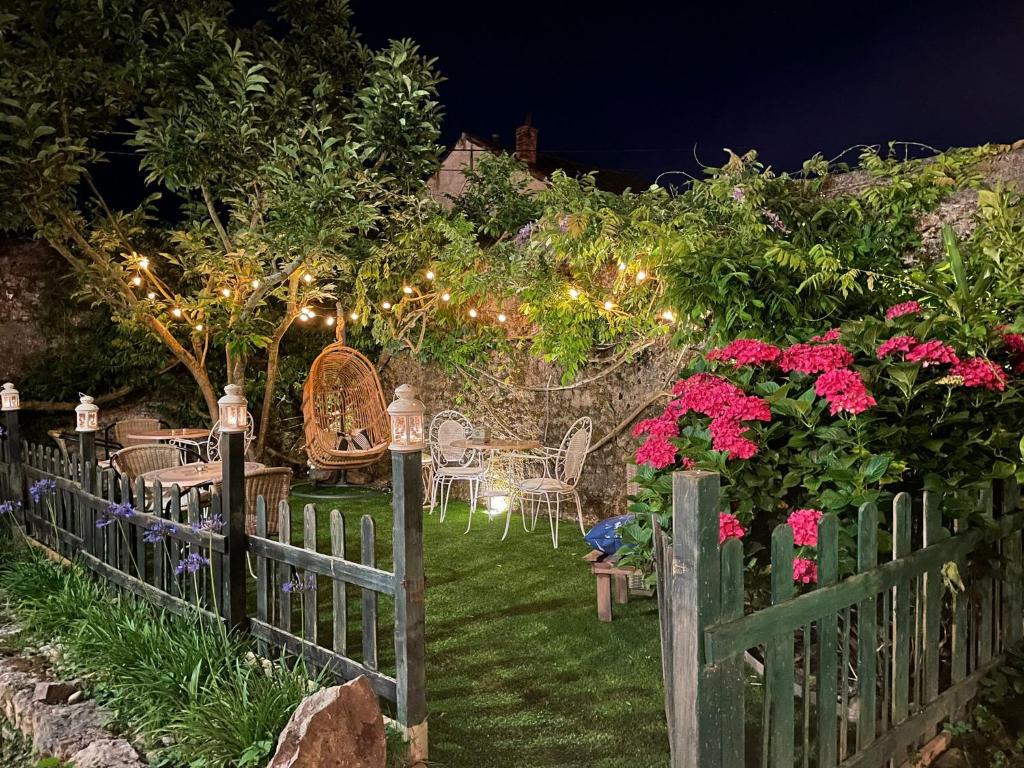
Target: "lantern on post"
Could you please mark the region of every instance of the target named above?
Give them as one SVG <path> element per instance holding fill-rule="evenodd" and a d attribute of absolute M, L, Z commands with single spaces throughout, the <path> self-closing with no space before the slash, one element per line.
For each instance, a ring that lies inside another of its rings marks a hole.
<path fill-rule="evenodd" d="M 12 411 L 16 411 L 20 409 L 20 394 L 14 387 L 13 383 L 7 381 L 0 392 L 0 410 L 5 412 Z"/>
<path fill-rule="evenodd" d="M 225 387 L 225 395 L 218 400 L 219 412 L 219 427 L 221 432 L 245 432 L 248 427 L 247 401 L 242 393 L 242 386 L 234 384 L 230 384 Z"/>
<path fill-rule="evenodd" d="M 391 420 L 392 436 L 392 441 L 389 447 L 393 452 L 421 452 L 424 446 L 423 431 L 423 417 L 425 408 L 422 402 L 416 397 L 417 391 L 412 385 L 404 384 L 396 388 L 396 398 L 387 408 Z"/>
<path fill-rule="evenodd" d="M 76 416 L 76 431 L 82 433 L 98 431 L 98 418 L 99 408 L 95 403 L 93 397 L 84 394 L 80 396 L 80 405 L 75 408 Z"/>

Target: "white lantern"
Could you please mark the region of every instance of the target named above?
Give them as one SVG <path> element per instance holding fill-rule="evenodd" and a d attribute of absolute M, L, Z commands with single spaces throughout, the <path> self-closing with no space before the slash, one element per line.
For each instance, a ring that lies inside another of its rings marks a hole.
<path fill-rule="evenodd" d="M 248 427 L 248 421 L 247 402 L 242 393 L 242 386 L 234 384 L 230 384 L 225 387 L 225 395 L 218 400 L 219 412 L 219 427 L 221 432 L 245 432 Z"/>
<path fill-rule="evenodd" d="M 5 411 L 16 411 L 20 409 L 20 397 L 19 392 L 15 389 L 13 384 L 9 382 L 4 384 L 2 390 L 0 390 L 0 410 Z"/>
<path fill-rule="evenodd" d="M 93 397 L 86 395 L 80 395 L 80 405 L 76 407 L 76 431 L 81 432 L 96 432 L 99 428 L 98 419 L 99 407 L 95 405 Z"/>
<path fill-rule="evenodd" d="M 396 398 L 388 407 L 392 429 L 392 441 L 389 447 L 392 451 L 403 452 L 417 452 L 422 450 L 424 446 L 423 429 L 423 416 L 425 408 L 422 402 L 416 398 L 417 390 L 411 385 L 405 384 L 398 387 L 396 391 Z"/>

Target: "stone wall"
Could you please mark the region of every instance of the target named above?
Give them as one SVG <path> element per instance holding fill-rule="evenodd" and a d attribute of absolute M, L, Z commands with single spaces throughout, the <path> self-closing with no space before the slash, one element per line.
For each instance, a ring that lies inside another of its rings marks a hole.
<path fill-rule="evenodd" d="M 28 360 L 46 347 L 46 339 L 34 319 L 44 302 L 66 294 L 66 288 L 60 284 L 60 277 L 66 273 L 65 263 L 58 255 L 40 241 L 0 241 L 0 382 L 19 379 L 25 371 Z"/>

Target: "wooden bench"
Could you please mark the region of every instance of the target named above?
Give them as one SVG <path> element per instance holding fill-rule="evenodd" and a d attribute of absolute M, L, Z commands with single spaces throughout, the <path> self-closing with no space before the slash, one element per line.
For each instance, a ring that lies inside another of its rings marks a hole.
<path fill-rule="evenodd" d="M 591 567 L 591 572 L 596 576 L 597 610 L 599 620 L 605 622 L 611 622 L 613 618 L 612 607 L 612 594 L 614 585 L 615 602 L 619 604 L 627 604 L 629 599 L 629 577 L 639 571 L 635 568 L 618 566 L 618 562 L 620 558 L 619 554 L 608 555 L 597 550 L 593 550 L 584 557 Z"/>

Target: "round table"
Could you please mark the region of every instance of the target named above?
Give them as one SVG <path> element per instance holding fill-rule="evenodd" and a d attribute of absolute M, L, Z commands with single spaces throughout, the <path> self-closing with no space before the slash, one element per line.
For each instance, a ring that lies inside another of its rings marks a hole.
<path fill-rule="evenodd" d="M 501 451 L 526 451 L 541 448 L 541 442 L 537 440 L 491 438 L 485 441 L 479 441 L 471 439 L 451 441 L 451 445 L 457 448 L 479 450 L 492 452 Z"/>
<path fill-rule="evenodd" d="M 203 440 L 209 436 L 211 430 L 199 428 L 163 428 L 126 434 L 127 439 L 143 442 L 150 442 L 157 443 L 175 439 L 195 441 Z"/>
<path fill-rule="evenodd" d="M 196 487 L 210 484 L 220 480 L 223 472 L 221 462 L 210 462 L 204 463 L 198 462 L 179 466 L 150 471 L 142 474 L 146 487 L 151 487 L 158 480 L 166 490 L 175 484 L 183 491 Z M 244 472 L 247 475 L 266 466 L 262 463 L 254 462 L 245 462 Z"/>
<path fill-rule="evenodd" d="M 488 455 L 483 482 L 477 498 L 483 498 L 489 518 L 506 512 L 510 514 L 514 494 L 522 474 L 522 467 L 517 465 L 515 459 L 506 455 L 515 452 L 536 450 L 542 446 L 539 440 L 490 438 L 484 441 L 469 439 L 451 441 L 451 445 L 456 448 L 485 451 Z M 497 499 L 505 499 L 503 507 L 495 503 Z"/>

